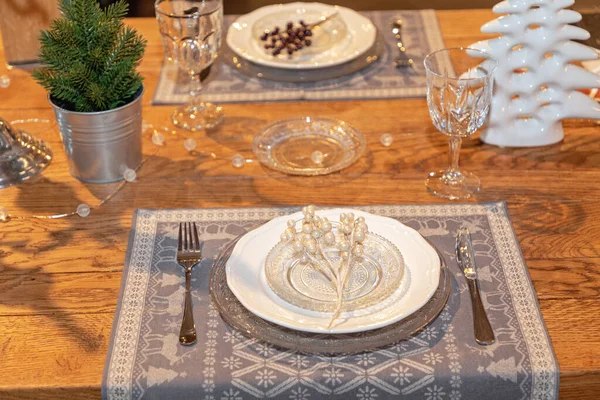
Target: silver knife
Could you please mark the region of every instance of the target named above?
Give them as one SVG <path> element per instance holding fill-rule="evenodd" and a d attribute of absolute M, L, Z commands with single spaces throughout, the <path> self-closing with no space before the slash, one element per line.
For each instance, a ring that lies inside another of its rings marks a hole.
<path fill-rule="evenodd" d="M 467 281 L 472 303 L 475 338 L 480 345 L 488 345 L 494 343 L 495 339 L 493 331 L 488 319 L 481 299 L 477 277 L 475 258 L 470 233 L 467 228 L 463 227 L 458 230 L 456 238 L 456 247 L 457 261 Z"/>

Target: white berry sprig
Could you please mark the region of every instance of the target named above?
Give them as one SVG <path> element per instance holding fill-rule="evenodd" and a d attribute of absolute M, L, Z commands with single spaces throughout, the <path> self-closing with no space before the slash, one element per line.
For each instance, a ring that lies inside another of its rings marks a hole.
<path fill-rule="evenodd" d="M 300 231 L 296 230 L 297 221 L 292 220 L 288 221 L 286 230 L 281 235 L 281 241 L 291 241 L 295 252 L 303 263 L 308 263 L 330 282 L 336 292 L 336 309 L 328 326 L 328 330 L 339 316 L 343 308 L 343 295 L 351 274 L 354 258 L 361 256 L 364 252 L 363 243 L 368 232 L 368 227 L 363 217 L 355 218 L 354 213 L 340 214 L 339 222 L 330 222 L 327 218 L 316 215 L 316 209 L 314 205 L 309 205 L 302 209 L 303 216 Z M 326 255 L 330 253 L 336 253 L 340 256 L 334 261 Z"/>
<path fill-rule="evenodd" d="M 348 282 L 351 272 L 353 264 L 353 257 L 360 256 L 364 253 L 363 243 L 366 237 L 368 230 L 364 217 L 355 218 L 354 213 L 342 214 L 339 216 L 341 225 L 340 231 L 344 234 L 336 243 L 336 248 L 340 251 L 341 259 L 337 276 L 337 304 L 336 309 L 329 324 L 328 329 L 330 329 L 334 321 L 340 316 L 343 306 L 343 294 Z"/>

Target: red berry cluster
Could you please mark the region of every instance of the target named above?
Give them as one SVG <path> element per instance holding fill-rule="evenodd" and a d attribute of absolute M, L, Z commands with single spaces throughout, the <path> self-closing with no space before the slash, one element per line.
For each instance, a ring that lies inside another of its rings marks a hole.
<path fill-rule="evenodd" d="M 311 46 L 312 42 L 310 39 L 312 32 L 309 25 L 300 20 L 296 26 L 293 22 L 288 22 L 285 30 L 278 27 L 266 32 L 259 38 L 266 43 L 263 47 L 270 52 L 273 56 L 277 56 L 285 50 L 290 57 L 295 52 L 301 50 L 302 48 Z"/>

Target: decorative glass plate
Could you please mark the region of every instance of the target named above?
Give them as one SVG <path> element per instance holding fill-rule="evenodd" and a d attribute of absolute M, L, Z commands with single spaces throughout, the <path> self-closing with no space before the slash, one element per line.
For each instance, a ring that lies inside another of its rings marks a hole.
<path fill-rule="evenodd" d="M 361 256 L 355 257 L 344 293 L 344 302 L 342 312 L 347 312 L 360 310 L 380 304 L 398 290 L 404 275 L 404 262 L 401 254 L 393 244 L 381 236 L 368 232 L 363 245 L 364 252 Z M 308 310 L 333 313 L 336 309 L 336 289 L 328 279 L 311 265 L 311 261 L 303 262 L 295 249 L 292 241 L 278 243 L 268 255 L 265 264 L 266 281 L 273 292 L 283 300 L 298 307 Z M 339 252 L 326 254 L 336 266 L 340 259 Z M 328 268 L 323 265 L 321 270 Z"/>
<path fill-rule="evenodd" d="M 439 251 L 440 267 L 439 285 L 428 302 L 422 307 L 402 320 L 382 328 L 359 333 L 330 335 L 305 332 L 286 328 L 262 319 L 246 309 L 237 299 L 227 284 L 226 265 L 240 236 L 224 247 L 213 263 L 211 271 L 209 284 L 212 301 L 226 323 L 248 337 L 263 340 L 281 348 L 292 350 L 307 354 L 315 354 L 325 356 L 333 356 L 354 354 L 374 350 L 408 339 L 434 321 L 441 312 L 448 300 L 451 289 L 450 274 Z"/>
<path fill-rule="evenodd" d="M 345 122 L 336 119 L 316 117 L 303 117 L 278 121 L 268 126 L 255 136 L 253 143 L 253 152 L 261 163 L 270 168 L 292 175 L 323 175 L 338 171 L 349 166 L 358 160 L 366 148 L 366 140 L 360 131 Z"/>
<path fill-rule="evenodd" d="M 226 40 L 227 45 L 240 57 L 259 65 L 292 70 L 317 69 L 343 64 L 360 56 L 374 45 L 376 34 L 376 28 L 369 19 L 348 8 L 317 3 L 289 3 L 262 7 L 248 14 L 239 17 L 228 29 Z M 304 54 L 300 51 L 290 58 L 285 55 L 277 57 L 272 56 L 262 47 L 263 43 L 256 41 L 257 29 L 263 29 L 268 24 L 283 25 L 289 20 L 296 22 L 303 19 L 310 24 L 317 21 L 322 16 L 328 16 L 337 12 L 339 16 L 321 25 L 318 29 L 332 46 L 328 46 L 327 43 L 319 44 L 318 31 L 312 38 L 315 42 L 316 49 L 322 49 L 318 52 L 309 52 Z"/>
<path fill-rule="evenodd" d="M 307 332 L 335 334 L 353 333 L 377 329 L 394 323 L 408 316 L 426 304 L 439 286 L 440 259 L 434 248 L 415 230 L 394 219 L 351 209 L 325 209 L 318 212 L 319 216 L 326 217 L 331 221 L 338 218 L 340 214 L 352 212 L 355 216 L 365 218 L 369 232 L 377 234 L 389 240 L 401 253 L 404 265 L 404 277 L 391 295 L 376 304 L 366 308 L 343 312 L 330 327 L 332 313 L 312 311 L 286 301 L 274 293 L 267 282 L 265 264 L 268 254 L 281 240 L 280 235 L 287 227 L 288 219 L 297 220 L 302 218 L 302 212 L 275 218 L 263 225 L 245 234 L 237 243 L 227 262 L 227 282 L 232 292 L 244 307 L 261 318 L 288 328 Z"/>
<path fill-rule="evenodd" d="M 290 70 L 265 66 L 253 63 L 239 56 L 234 52 L 227 45 L 223 46 L 220 56 L 231 68 L 249 77 L 259 79 L 264 82 L 272 81 L 276 82 L 297 83 L 319 82 L 318 89 L 337 86 L 344 82 L 343 77 L 349 77 L 356 72 L 361 71 L 367 73 L 374 69 L 368 67 L 376 65 L 385 51 L 385 42 L 379 33 L 378 33 L 375 43 L 362 55 L 346 63 L 331 67 L 326 67 L 318 69 L 296 70 Z"/>

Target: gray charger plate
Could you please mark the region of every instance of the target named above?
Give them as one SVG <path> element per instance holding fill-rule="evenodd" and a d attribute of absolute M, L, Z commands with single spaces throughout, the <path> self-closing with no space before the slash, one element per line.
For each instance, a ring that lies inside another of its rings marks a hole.
<path fill-rule="evenodd" d="M 209 286 L 212 300 L 224 321 L 231 327 L 248 337 L 262 340 L 284 349 L 293 350 L 301 353 L 325 356 L 333 356 L 348 355 L 371 351 L 408 339 L 434 321 L 444 308 L 448 300 L 451 289 L 451 283 L 450 274 L 439 252 L 436 248 L 441 264 L 439 286 L 430 300 L 419 310 L 402 320 L 382 328 L 358 333 L 334 335 L 310 333 L 289 329 L 267 321 L 253 314 L 242 305 L 228 287 L 226 273 L 226 264 L 240 236 L 225 246 L 215 260 L 211 270 Z"/>

